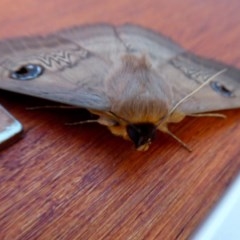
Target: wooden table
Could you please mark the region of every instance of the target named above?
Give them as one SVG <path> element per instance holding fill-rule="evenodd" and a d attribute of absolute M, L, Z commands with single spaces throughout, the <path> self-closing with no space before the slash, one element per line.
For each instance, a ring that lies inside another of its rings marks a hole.
<path fill-rule="evenodd" d="M 107 129 L 99 125 L 65 126 L 64 123 L 83 119 L 86 113 L 82 111 L 44 110 L 28 111 L 26 107 L 52 104 L 46 101 L 11 93 L 0 91 L 0 102 L 23 123 L 25 130 L 24 138 L 0 153 L 0 239 L 10 240 L 45 239 L 125 239 L 187 239 L 211 209 L 238 172 L 240 165 L 240 110 L 225 111 L 228 120 L 209 118 L 194 119 L 189 118 L 170 128 L 194 150 L 191 154 L 168 136 L 160 134 L 148 152 L 138 152 L 127 142 L 110 134 Z M 206 57 L 215 58 L 229 64 L 240 67 L 239 41 L 240 37 L 240 4 L 239 0 L 184 0 L 135 0 L 129 1 L 65 0 L 20 1 L 0 0 L 0 38 L 50 32 L 61 28 L 85 23 L 100 22 L 109 22 L 115 24 L 129 22 L 143 25 L 170 36 L 186 48 Z"/>

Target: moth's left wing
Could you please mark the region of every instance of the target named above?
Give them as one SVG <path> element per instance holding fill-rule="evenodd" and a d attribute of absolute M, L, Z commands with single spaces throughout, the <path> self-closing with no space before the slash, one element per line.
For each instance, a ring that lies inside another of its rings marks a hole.
<path fill-rule="evenodd" d="M 174 97 L 173 102 L 175 104 L 200 86 L 206 81 L 217 73 L 226 68 L 226 71 L 217 76 L 212 81 L 195 93 L 180 105 L 179 106 L 176 111 L 180 111 L 186 114 L 206 112 L 236 108 L 240 108 L 240 70 L 231 66 L 212 60 L 197 56 L 191 53 L 186 52 L 177 56 L 166 63 L 158 66 L 158 72 L 164 76 L 172 88 Z"/>
<path fill-rule="evenodd" d="M 128 48 L 128 51 L 135 55 L 139 54 L 146 54 L 150 60 L 153 69 L 161 76 L 161 80 L 164 79 L 172 89 L 173 93 L 173 99 L 171 99 L 173 106 L 184 97 L 196 89 L 209 78 L 218 72 L 226 68 L 228 70 L 216 78 L 198 92 L 190 97 L 187 101 L 182 103 L 177 110 L 186 113 L 193 113 L 213 111 L 217 110 L 235 108 L 240 107 L 240 70 L 238 69 L 213 60 L 210 60 L 200 57 L 188 52 L 180 46 L 170 39 L 149 29 L 127 24 L 116 28 L 119 36 Z"/>

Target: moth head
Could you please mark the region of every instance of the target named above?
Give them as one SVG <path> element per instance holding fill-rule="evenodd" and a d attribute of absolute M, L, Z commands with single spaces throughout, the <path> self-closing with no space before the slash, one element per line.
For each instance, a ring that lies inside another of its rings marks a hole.
<path fill-rule="evenodd" d="M 129 121 L 128 120 L 116 115 L 116 114 L 112 112 L 108 112 L 107 118 L 106 119 L 106 115 L 99 118 L 102 120 L 98 120 L 99 123 L 108 126 L 108 127 L 112 134 L 123 137 L 124 139 L 132 141 L 138 151 L 144 151 L 148 150 L 149 147 L 155 137 L 157 129 L 157 125 L 150 121 L 151 122 L 138 122 L 134 123 Z"/>
<path fill-rule="evenodd" d="M 137 150 L 141 151 L 145 151 L 148 150 L 149 147 L 156 134 L 156 130 L 157 130 L 155 125 L 150 123 L 139 123 L 137 124 L 130 124 L 126 126 L 126 130 L 129 138 L 131 139 L 134 144 Z"/>

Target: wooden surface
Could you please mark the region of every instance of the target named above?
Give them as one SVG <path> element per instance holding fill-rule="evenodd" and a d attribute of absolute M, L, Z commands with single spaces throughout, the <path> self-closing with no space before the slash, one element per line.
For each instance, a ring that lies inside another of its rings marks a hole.
<path fill-rule="evenodd" d="M 195 119 L 189 118 L 178 124 L 171 127 L 172 131 L 194 150 L 191 154 L 168 136 L 160 134 L 148 152 L 136 152 L 130 143 L 113 136 L 104 127 L 97 125 L 67 126 L 63 123 L 85 119 L 86 115 L 84 111 L 43 110 L 29 111 L 25 107 L 52 104 L 47 101 L 0 91 L 0 102 L 23 123 L 25 130 L 24 138 L 0 153 L 0 239 L 8 240 L 47 239 L 152 239 L 187 239 L 201 222 L 239 171 L 240 163 L 239 144 L 240 132 L 240 110 L 226 111 L 227 120 L 208 118 Z M 47 33 L 61 28 L 84 23 L 107 22 L 118 24 L 129 22 L 140 24 L 161 32 L 171 37 L 186 48 L 204 56 L 215 58 L 240 68 L 239 40 L 240 36 L 240 4 L 239 0 L 152 0 L 112 1 L 44 0 L 40 1 L 26 0 L 17 3 L 9 0 L 0 0 L 0 38 L 37 33 Z"/>

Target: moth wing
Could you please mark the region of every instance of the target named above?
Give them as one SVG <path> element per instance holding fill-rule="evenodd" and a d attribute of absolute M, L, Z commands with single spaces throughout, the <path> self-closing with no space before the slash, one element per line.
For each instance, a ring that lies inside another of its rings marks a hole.
<path fill-rule="evenodd" d="M 134 54 L 144 53 L 149 57 L 152 67 L 160 76 L 160 81 L 165 80 L 172 90 L 172 95 L 173 99 L 169 99 L 173 106 L 183 98 L 199 87 L 205 81 L 218 72 L 224 69 L 227 69 L 227 71 L 218 76 L 211 82 L 189 98 L 186 102 L 184 102 L 178 107 L 176 111 L 180 111 L 187 114 L 213 111 L 240 107 L 240 70 L 222 63 L 195 55 L 186 51 L 180 46 L 170 39 L 151 30 L 132 25 L 124 25 L 117 28 L 118 34 L 128 48 L 128 50 Z"/>
<path fill-rule="evenodd" d="M 173 106 L 186 96 L 191 93 L 211 77 L 225 68 L 227 70 L 212 80 L 212 81 L 190 97 L 179 106 L 176 111 L 180 111 L 186 114 L 206 112 L 236 108 L 240 108 L 240 70 L 231 66 L 212 60 L 197 56 L 191 53 L 185 53 L 181 54 L 162 65 L 159 65 L 158 72 L 163 75 L 168 82 L 172 89 L 173 95 Z"/>
<path fill-rule="evenodd" d="M 58 32 L 58 33 L 43 37 L 39 36 L 4 40 L 0 42 L 0 88 L 52 100 L 95 110 L 109 110 L 111 105 L 106 95 L 104 86 L 106 77 L 109 73 L 114 63 L 116 56 L 116 52 L 125 51 L 125 48 L 115 35 L 115 31 L 113 27 L 106 25 L 93 25 L 75 28 Z M 31 80 L 18 80 L 10 78 L 12 73 L 29 64 L 33 64 L 43 68 L 43 72 L 37 77 Z"/>
<path fill-rule="evenodd" d="M 13 91 L 49 99 L 96 110 L 109 110 L 111 106 L 104 87 L 105 80 L 112 68 L 121 57 L 123 55 L 127 53 L 139 56 L 146 55 L 150 60 L 152 67 L 159 75 L 161 80 L 164 79 L 172 89 L 173 95 L 173 99 L 168 99 L 174 105 L 180 100 L 199 86 L 210 77 L 225 67 L 229 70 L 212 81 L 212 82 L 179 106 L 178 110 L 187 113 L 193 113 L 211 111 L 229 108 L 239 107 L 240 103 L 239 96 L 239 70 L 214 61 L 210 61 L 187 52 L 177 44 L 162 35 L 141 27 L 129 24 L 115 28 L 109 25 L 102 24 L 82 26 L 61 31 L 53 35 L 49 35 L 45 37 L 37 37 L 23 38 L 1 41 L 0 46 L 0 88 Z M 23 65 L 29 63 L 43 66 L 44 70 L 43 74 L 34 80 L 24 81 L 19 81 L 9 78 L 9 73 Z"/>

